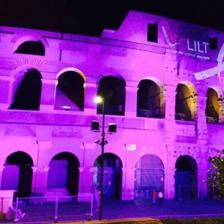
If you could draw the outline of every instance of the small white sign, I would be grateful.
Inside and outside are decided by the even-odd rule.
[[[126,151],[136,151],[137,148],[135,144],[125,144],[125,147]]]

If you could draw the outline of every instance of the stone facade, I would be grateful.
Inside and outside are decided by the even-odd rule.
[[[222,72],[201,80],[197,80],[194,74],[217,66],[217,58],[224,40],[223,33],[209,29],[144,13],[130,11],[117,31],[105,30],[100,37],[92,37],[28,29],[7,27],[0,27],[0,149],[1,153],[0,162],[0,185],[2,189],[10,189],[10,184],[3,183],[11,181],[4,173],[7,166],[14,163],[7,162],[7,158],[15,152],[24,152],[32,159],[32,193],[48,195],[49,190],[49,172],[51,162],[55,155],[65,152],[70,153],[77,158],[79,165],[78,188],[77,193],[80,197],[92,191],[93,180],[95,171],[94,164],[101,152],[100,146],[94,143],[100,137],[100,133],[90,131],[91,120],[97,120],[101,122],[101,114],[97,114],[97,107],[92,100],[98,91],[100,81],[103,77],[110,76],[121,78],[125,81],[125,110],[124,115],[116,115],[106,114],[106,128],[110,122],[117,124],[117,131],[114,135],[106,134],[108,143],[105,147],[105,153],[113,154],[120,159],[122,166],[121,199],[133,199],[136,195],[136,171],[138,162],[145,155],[153,155],[159,158],[163,165],[164,176],[159,179],[164,187],[165,198],[179,197],[178,188],[175,183],[177,179],[177,160],[182,156],[191,158],[198,164],[195,168],[196,197],[207,197],[207,190],[206,179],[208,167],[208,159],[215,148],[216,152],[224,148],[224,131],[222,122],[223,117]],[[71,71],[81,75],[84,81],[84,110],[64,110],[55,108],[56,96],[56,89],[60,75],[67,71]],[[41,75],[42,86],[39,110],[9,109],[12,104],[15,94],[26,71],[33,68],[38,70]],[[143,80],[150,80],[156,84],[163,95],[160,99],[160,105],[164,105],[164,117],[137,116],[139,82]],[[188,89],[190,100],[186,101],[191,114],[191,120],[177,119],[177,84]],[[208,96],[207,91],[211,87],[217,95],[219,105],[219,122],[206,122],[206,105]],[[44,55],[37,55],[21,53],[16,53],[16,49],[26,41],[39,41],[43,44],[45,51]],[[147,41],[147,35],[150,31],[149,23],[157,26],[157,41]],[[217,40],[217,46],[211,46],[210,42]],[[148,188],[142,184],[142,190]]]

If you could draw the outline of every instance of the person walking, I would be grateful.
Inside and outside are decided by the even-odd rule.
[[[160,192],[158,192],[158,198],[159,204],[161,204],[163,199],[163,194],[160,190]]]
[[[156,204],[157,197],[158,195],[156,191],[154,190],[152,193],[152,204]]]

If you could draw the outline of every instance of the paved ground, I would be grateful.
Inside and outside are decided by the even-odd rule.
[[[155,204],[155,205],[148,201],[140,200],[141,199],[133,201],[105,201],[104,205],[103,214],[103,218],[105,219],[145,217],[167,218],[168,217],[181,217],[179,218],[188,217],[224,217],[224,201],[206,200],[183,201],[167,200],[162,202],[162,204]],[[54,203],[47,203],[35,204],[31,203],[19,204],[22,211],[26,212],[26,216],[19,223],[25,223],[29,222],[36,223],[52,223],[55,218],[57,222],[69,220],[86,220],[90,218],[94,219],[98,219],[98,212],[97,208],[93,208],[93,217],[91,217],[91,207],[89,203],[65,202],[60,202],[57,210]],[[0,223],[9,223],[5,220]]]
[[[118,203],[119,202],[114,202],[110,204],[105,204],[104,215],[105,218],[112,218],[117,217],[115,218],[136,217],[157,217],[161,218],[174,217],[193,217],[210,216],[208,217],[215,216],[224,217],[224,201],[205,200],[183,201],[177,201],[173,200],[165,201],[161,204],[157,204],[153,205],[151,202],[138,200],[137,201]]]

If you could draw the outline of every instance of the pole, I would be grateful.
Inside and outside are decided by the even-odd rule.
[[[15,212],[15,219],[16,219],[20,218],[18,216],[18,209],[19,203],[19,199],[20,198],[16,197],[16,201]]]
[[[104,171],[104,157],[103,159],[104,154],[105,138],[105,115],[104,104],[104,100],[102,103],[102,125],[101,142],[100,141],[101,149],[101,158],[102,158],[101,162],[100,166],[101,165],[100,182],[100,196],[99,194],[100,198],[99,211],[99,220],[102,220],[103,216],[103,187],[104,189],[103,185]]]
[[[59,200],[58,202],[58,198],[56,195],[55,201],[55,205],[54,218],[54,223],[57,223],[58,221],[58,208],[59,204],[58,206]]]

